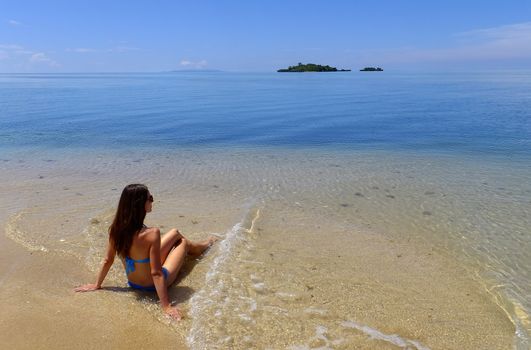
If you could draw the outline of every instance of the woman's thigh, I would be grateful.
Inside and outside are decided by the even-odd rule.
[[[177,229],[174,228],[169,231],[161,237],[161,264],[164,264],[165,260],[167,259],[168,255],[177,242],[182,236]]]
[[[163,264],[163,266],[168,272],[168,276],[166,280],[166,285],[168,286],[172,284],[175,280],[184,262],[187,252],[187,247],[188,243],[187,240],[183,238],[179,244],[172,250],[171,250]]]

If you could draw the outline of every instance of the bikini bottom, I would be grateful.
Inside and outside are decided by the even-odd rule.
[[[131,288],[143,291],[156,291],[156,289],[154,285],[148,286],[142,286],[129,281],[128,280],[128,284]],[[165,279],[167,279],[169,274],[169,271],[164,267],[162,267],[162,271]]]

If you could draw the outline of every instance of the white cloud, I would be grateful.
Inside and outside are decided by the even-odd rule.
[[[41,52],[37,53],[35,53],[31,55],[30,60],[29,58],[30,63],[34,63],[38,64],[43,63],[41,64],[46,64],[51,67],[56,67],[60,66],[57,62],[48,57],[45,53]]]
[[[23,47],[19,45],[7,44],[0,44],[0,49],[11,50],[22,50],[23,48]]]
[[[6,22],[12,26],[18,26],[22,25],[22,23],[18,21],[12,19],[10,20],[9,20]]]
[[[38,62],[47,61],[49,60],[44,53],[35,53],[34,55],[33,53],[30,59],[31,62]]]
[[[27,56],[32,54],[35,52],[28,50],[24,49],[22,46],[14,44],[0,44],[0,60],[16,59],[20,60],[20,56]]]
[[[493,41],[508,40],[512,41],[529,40],[531,37],[531,22],[526,22],[524,23],[520,23],[490,28],[474,30],[461,33],[458,33],[456,36],[464,38],[474,39],[482,41],[486,40]]]
[[[531,22],[508,25],[492,28],[481,29],[457,34],[457,37],[461,39],[461,46],[454,49],[453,52],[464,58],[469,57],[475,59],[483,58],[492,59],[531,58]]]
[[[412,47],[364,51],[359,55],[358,60],[365,62],[390,63],[414,63],[475,62],[520,59],[531,59],[531,22],[527,22],[490,28],[479,29],[455,34],[456,41],[447,47],[434,49],[427,49]]]
[[[201,69],[207,66],[208,64],[209,63],[205,60],[196,61],[196,62],[185,59],[184,59],[180,61],[180,65],[184,67],[190,68]]]
[[[48,53],[43,52],[39,52],[29,49],[17,44],[0,44],[0,59],[5,67],[9,67],[14,71],[32,71],[36,68],[42,69],[44,67],[56,68],[62,66],[56,61],[47,55],[50,53],[54,53],[54,51],[48,51]]]
[[[91,48],[68,48],[64,51],[70,52],[81,53],[88,53],[97,52],[98,50]]]

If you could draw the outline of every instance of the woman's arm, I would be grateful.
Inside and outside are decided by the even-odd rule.
[[[156,291],[160,300],[161,306],[165,313],[179,321],[182,317],[181,311],[176,307],[171,306],[169,301],[168,292],[164,275],[162,271],[162,267],[160,255],[161,239],[160,231],[158,228],[154,228],[152,234],[150,234],[150,263],[151,273]]]
[[[79,292],[83,292],[92,291],[96,290],[101,289],[101,285],[103,282],[107,274],[113,263],[116,254],[116,250],[114,248],[113,244],[109,241],[105,257],[102,262],[102,266],[98,274],[97,280],[95,284],[88,284],[80,286],[75,288],[74,291]]]

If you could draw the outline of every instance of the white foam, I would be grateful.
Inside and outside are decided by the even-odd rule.
[[[239,314],[238,315],[242,321],[244,321],[250,323],[255,323],[254,321],[250,316],[246,314],[241,313]]]
[[[360,331],[368,335],[372,339],[374,339],[388,342],[399,347],[406,349],[410,349],[412,346],[419,350],[430,350],[428,347],[424,346],[418,342],[413,340],[405,339],[395,334],[388,335],[370,327],[363,325],[357,323],[352,321],[346,321],[341,324],[347,328],[352,328]]]
[[[248,297],[239,296],[239,299],[243,300],[248,303],[249,307],[249,312],[251,312],[251,313],[257,310],[257,302],[255,299]]]
[[[262,281],[259,277],[254,274],[251,274],[250,277],[251,281],[255,283],[258,283]]]
[[[255,283],[253,284],[253,288],[257,293],[262,294],[266,292],[266,287],[264,283],[260,282],[261,283]]]
[[[291,346],[287,349],[294,350],[310,350],[311,348],[307,345],[294,345],[292,346]]]
[[[315,327],[315,336],[311,339],[311,343],[317,343],[322,346],[315,347],[308,344],[300,345],[294,345],[289,347],[290,350],[330,350],[334,348],[330,345],[338,345],[343,342],[343,339],[332,340],[327,336],[328,330],[325,326],[319,325]]]
[[[215,315],[218,319],[223,317],[223,305],[227,305],[231,300],[223,279],[223,268],[231,256],[232,251],[242,239],[242,234],[252,232],[255,222],[259,216],[259,209],[252,221],[249,229],[245,229],[244,225],[245,219],[235,225],[223,235],[224,239],[220,241],[217,255],[205,277],[204,287],[193,295],[190,301],[190,315],[192,320],[192,324],[188,335],[186,339],[190,349],[209,349],[213,347],[205,332],[208,332],[207,322],[209,317],[209,309],[215,304],[217,307]],[[245,321],[251,320],[250,316],[244,314],[240,314],[240,318]],[[251,310],[256,307],[256,302],[252,302]]]
[[[312,307],[307,307],[309,308],[304,309],[304,313],[314,315],[318,315],[323,316],[327,314],[327,310],[323,309],[320,309]]]
[[[275,314],[288,314],[288,310],[285,309],[277,306],[265,305],[267,306],[263,306],[264,311],[265,310],[268,310]]]
[[[316,337],[319,339],[325,340],[327,339],[325,335],[327,332],[327,328],[324,326],[317,326],[316,329]]]
[[[237,223],[226,233],[225,237],[219,244],[218,256],[213,261],[211,267],[206,274],[205,281],[205,287],[194,294],[190,301],[190,315],[192,319],[192,324],[187,339],[188,346],[192,349],[208,349],[208,342],[202,334],[202,315],[206,312],[208,307],[213,303],[213,298],[221,295],[224,288],[223,281],[218,278],[220,272],[220,268],[226,261],[233,247],[239,239],[239,233],[242,228],[242,223]],[[223,313],[221,309],[217,309],[214,315],[218,318],[222,317]]]
[[[300,298],[297,294],[285,292],[276,292],[275,295],[280,299],[286,302],[289,302],[294,301],[300,299]]]
[[[31,241],[19,228],[20,223],[26,213],[21,211],[10,217],[5,227],[5,232],[7,237],[31,251],[49,252],[47,248],[41,245]]]

